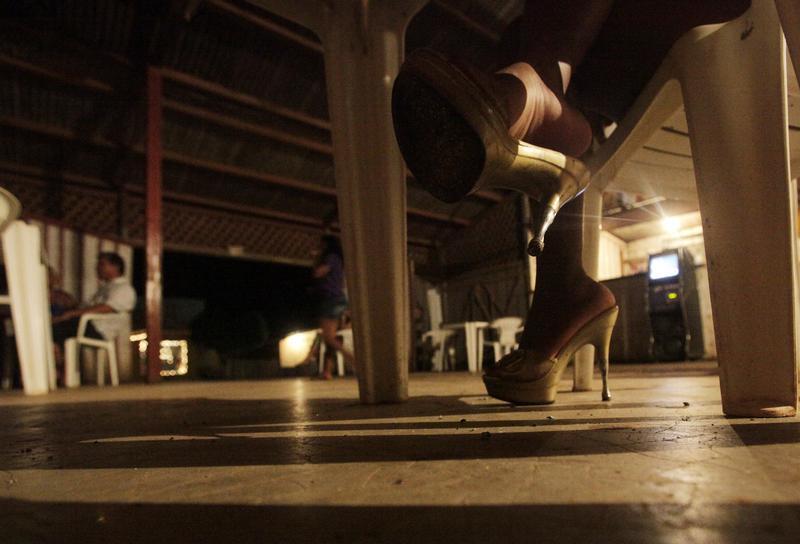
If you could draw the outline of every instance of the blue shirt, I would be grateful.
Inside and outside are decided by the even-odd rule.
[[[344,274],[342,258],[338,254],[330,253],[322,259],[320,264],[329,266],[329,272],[325,275],[316,279],[316,290],[319,295],[324,298],[337,298],[344,297]]]

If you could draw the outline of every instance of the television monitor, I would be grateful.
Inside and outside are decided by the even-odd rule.
[[[651,256],[649,260],[649,280],[658,280],[676,277],[679,275],[679,257],[677,251]]]

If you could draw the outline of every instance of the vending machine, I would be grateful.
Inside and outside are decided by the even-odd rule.
[[[647,304],[651,327],[651,353],[654,360],[675,361],[698,359],[704,355],[701,317],[694,262],[692,255],[684,247],[649,256]]]

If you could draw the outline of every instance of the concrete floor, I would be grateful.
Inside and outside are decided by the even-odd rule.
[[[486,397],[479,377],[460,373],[411,376],[411,401],[402,405],[363,406],[356,403],[356,382],[350,378],[329,382],[301,379],[249,382],[184,383],[66,391],[39,398],[0,393],[0,542],[420,542],[800,542],[800,420],[727,419],[722,416],[713,364],[682,366],[617,367],[611,381],[614,400],[602,404],[599,392],[570,393],[566,381],[555,406],[517,408]]]

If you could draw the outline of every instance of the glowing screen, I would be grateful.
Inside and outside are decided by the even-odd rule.
[[[649,263],[649,277],[651,280],[655,280],[679,276],[679,270],[678,253],[669,253],[664,255],[651,256]]]

